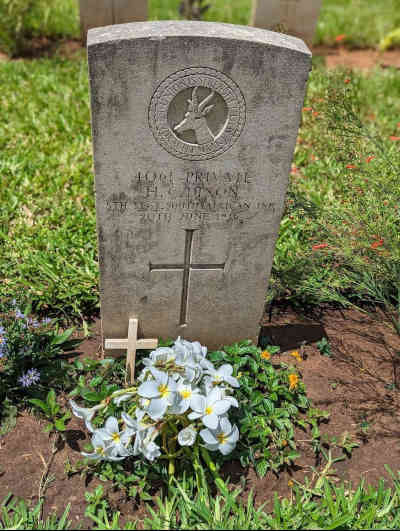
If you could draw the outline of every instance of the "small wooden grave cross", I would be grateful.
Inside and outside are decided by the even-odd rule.
[[[105,339],[105,349],[107,350],[112,349],[127,350],[127,356],[126,365],[127,375],[129,371],[131,385],[134,381],[135,367],[136,351],[143,349],[147,350],[150,349],[152,350],[157,348],[158,344],[158,339],[137,339],[138,325],[138,319],[129,319],[128,332],[128,339]]]

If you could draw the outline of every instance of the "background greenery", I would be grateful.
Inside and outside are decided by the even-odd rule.
[[[297,303],[348,302],[398,300],[397,288],[400,269],[400,239],[399,146],[400,78],[396,69],[376,70],[367,74],[339,72],[328,73],[324,68],[315,68],[311,74],[301,130],[296,151],[287,204],[276,249],[270,297],[288,297]],[[21,61],[2,63],[0,67],[0,179],[0,296],[27,295],[33,298],[36,307],[55,313],[78,317],[92,313],[98,304],[98,275],[87,71],[83,52],[70,61],[59,57],[28,62]],[[365,125],[357,124],[359,116]]]
[[[400,27],[400,0],[323,0],[314,44],[335,44],[337,35],[344,35],[342,42],[351,47],[376,47],[381,39],[391,31]],[[33,37],[66,38],[79,38],[79,13],[78,0],[3,0],[0,4],[0,50],[13,54],[23,51],[26,46],[26,40]],[[227,22],[246,25],[250,22],[252,0],[209,0],[210,7],[205,16],[205,20]],[[181,0],[149,0],[149,16],[150,20],[175,19],[179,18],[179,5]]]

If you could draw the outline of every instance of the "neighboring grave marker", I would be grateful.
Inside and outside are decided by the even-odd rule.
[[[129,319],[139,318],[139,337],[185,337],[213,348],[247,338],[257,341],[276,239],[279,228],[312,56],[304,43],[295,38],[253,28],[214,23],[169,21],[131,24],[90,30],[88,42],[96,187],[96,202],[100,265],[101,310],[104,338],[126,338]]]
[[[281,31],[300,38],[304,40],[310,46],[312,43],[315,32],[322,0],[253,0],[252,24],[250,25],[275,31]]]
[[[145,21],[147,18],[147,4],[148,0],[79,0],[80,8],[81,34],[83,42],[86,42],[87,31],[92,28],[139,21]]]

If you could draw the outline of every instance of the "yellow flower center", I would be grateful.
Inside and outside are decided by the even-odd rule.
[[[261,357],[266,360],[269,360],[271,358],[271,354],[266,350],[265,350],[261,353]]]
[[[209,406],[205,409],[205,413],[208,415],[212,414],[213,410],[214,409],[210,406]]]
[[[160,393],[162,397],[162,398],[166,398],[169,394],[170,392],[167,385],[163,384],[161,384],[158,388],[158,390]]]
[[[191,397],[192,393],[190,390],[184,390],[180,392],[181,395],[183,399],[187,399]]]
[[[112,434],[112,438],[115,443],[119,443],[120,441],[120,437],[119,433],[115,432]]]
[[[217,436],[217,438],[220,444],[225,444],[227,441],[227,437],[225,433],[219,433]]]
[[[95,448],[95,453],[96,453],[100,455],[104,455],[104,448],[100,446],[99,446]]]

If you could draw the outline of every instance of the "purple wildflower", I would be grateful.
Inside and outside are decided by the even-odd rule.
[[[6,337],[0,335],[0,359],[4,357],[6,353],[7,349],[7,341]]]
[[[25,319],[25,315],[17,308],[15,312],[15,317],[18,319]]]
[[[35,328],[36,328],[40,326],[40,323],[35,319],[29,318],[28,323]]]
[[[2,326],[0,326],[0,336],[4,336],[6,332],[5,328]]]
[[[33,368],[32,368],[22,375],[18,380],[22,387],[29,387],[34,384],[38,383],[40,380],[40,373],[37,369]]]

